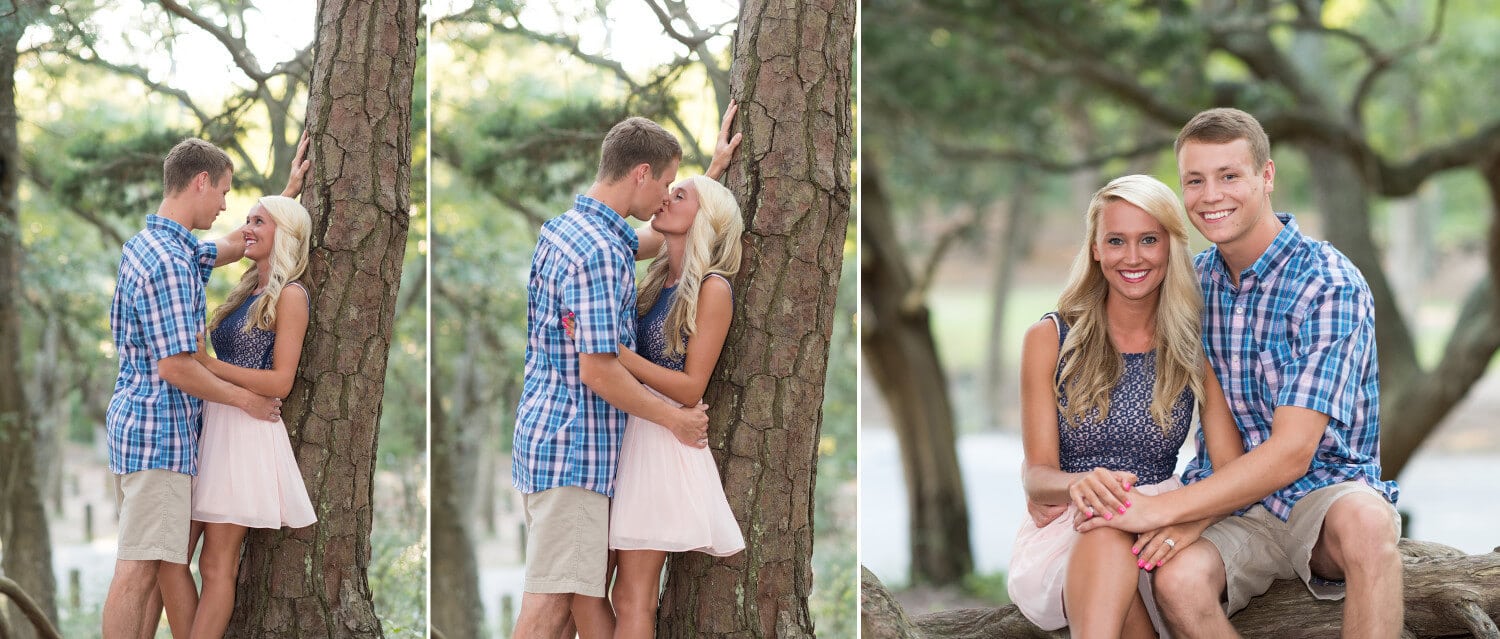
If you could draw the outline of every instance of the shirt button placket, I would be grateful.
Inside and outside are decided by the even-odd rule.
[[[1240,290],[1232,296],[1233,312],[1230,322],[1232,339],[1231,370],[1233,378],[1243,380],[1238,386],[1234,405],[1236,414],[1244,415],[1246,407],[1244,399],[1249,395],[1250,387],[1255,381],[1249,375],[1243,374],[1242,355],[1246,354],[1251,341],[1247,325],[1246,307],[1248,302],[1245,298],[1247,292],[1252,289],[1242,281]]]

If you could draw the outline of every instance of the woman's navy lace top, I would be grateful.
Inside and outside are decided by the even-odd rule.
[[[240,306],[235,309],[212,331],[210,336],[217,358],[227,363],[240,367],[267,370],[272,368],[274,344],[276,333],[253,327],[247,332],[242,330],[246,323],[250,307],[263,294],[254,294],[247,298]],[[287,286],[302,286],[294,283]]]
[[[1123,353],[1124,370],[1120,379],[1111,391],[1108,418],[1100,422],[1097,408],[1077,419],[1073,425],[1065,422],[1059,410],[1059,467],[1066,472],[1085,472],[1097,467],[1134,472],[1138,477],[1138,485],[1152,484],[1169,479],[1176,467],[1177,454],[1189,430],[1195,401],[1190,389],[1185,389],[1172,406],[1170,427],[1164,432],[1150,414],[1156,371],[1155,352]],[[1056,312],[1047,314],[1058,326],[1060,347],[1070,329]],[[1059,407],[1067,406],[1067,395],[1063,392]]]
[[[663,288],[652,307],[637,321],[637,343],[640,355],[653,363],[666,368],[679,371],[684,370],[685,360],[685,341],[683,355],[668,356],[665,329],[665,323],[678,287],[674,286]],[[712,274],[707,277],[717,277],[724,280],[727,285],[728,280],[717,274]]]

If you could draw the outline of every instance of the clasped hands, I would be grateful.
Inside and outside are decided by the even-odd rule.
[[[1206,527],[1197,522],[1169,525],[1158,498],[1134,490],[1139,477],[1129,472],[1096,468],[1075,478],[1068,487],[1069,500],[1076,509],[1071,525],[1081,534],[1104,526],[1139,534],[1130,551],[1138,558],[1138,567],[1149,571],[1163,564],[1180,550],[1191,545]],[[1028,501],[1028,512],[1040,529],[1064,514],[1068,504],[1049,505]]]

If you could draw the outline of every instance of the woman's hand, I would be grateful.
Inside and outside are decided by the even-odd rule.
[[[1148,571],[1152,570],[1176,555],[1178,551],[1189,546],[1199,539],[1210,520],[1203,520],[1168,526],[1140,534],[1132,547],[1132,553],[1138,557],[1138,566]]]
[[[196,344],[197,350],[192,354],[193,358],[201,364],[207,366],[207,362],[213,358],[207,354],[205,339],[205,335],[201,332],[196,333]]]
[[[1039,503],[1028,499],[1027,504],[1028,513],[1037,527],[1042,529],[1062,515],[1066,512],[1067,504],[1062,504],[1052,505]]]
[[[731,100],[724,114],[714,153],[709,167],[705,173],[707,177],[716,180],[720,179],[727,170],[734,152],[742,141],[742,133],[735,133],[731,139],[729,132],[734,120],[738,107],[736,102]]]
[[[1112,519],[1115,514],[1124,514],[1131,502],[1128,494],[1137,480],[1136,474],[1125,471],[1113,471],[1097,466],[1091,471],[1080,475],[1071,482],[1068,488],[1069,497],[1085,519],[1097,515],[1103,515],[1106,520]]]
[[[305,159],[310,140],[308,134],[305,130],[298,145],[296,154],[293,159],[287,185],[281,195],[285,197],[296,198],[302,190],[305,176],[310,167],[310,160]]]
[[[561,324],[566,335],[569,339],[577,341],[576,330],[576,320],[573,312],[569,311],[562,317]]]

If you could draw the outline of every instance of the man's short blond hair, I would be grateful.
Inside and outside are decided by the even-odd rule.
[[[1180,153],[1182,147],[1188,142],[1197,142],[1213,144],[1225,144],[1244,138],[1250,145],[1255,169],[1258,170],[1270,160],[1270,144],[1266,133],[1256,118],[1248,113],[1234,108],[1215,108],[1198,113],[1180,131],[1174,146],[1174,153]]]
[[[187,138],[175,145],[166,156],[163,165],[164,191],[169,196],[181,191],[189,186],[196,175],[207,172],[211,180],[216,181],[225,174],[233,170],[233,162],[223,150],[211,143],[197,138]]]
[[[597,180],[604,183],[612,183],[624,178],[634,167],[644,163],[651,166],[653,177],[658,179],[669,163],[682,157],[682,150],[677,138],[656,123],[644,117],[631,117],[613,126],[603,141]]]

